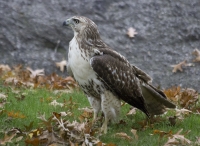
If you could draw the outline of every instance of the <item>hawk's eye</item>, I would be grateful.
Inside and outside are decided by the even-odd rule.
[[[80,23],[79,22],[79,20],[77,19],[73,19],[76,24]]]

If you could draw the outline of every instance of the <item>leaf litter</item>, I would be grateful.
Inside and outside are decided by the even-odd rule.
[[[91,122],[93,117],[93,111],[90,107],[79,108],[77,103],[74,102],[71,98],[62,102],[57,102],[57,100],[49,97],[49,106],[55,106],[65,107],[69,110],[57,113],[53,111],[52,116],[46,118],[44,113],[38,113],[37,117],[40,121],[40,127],[33,129],[33,122],[31,122],[27,125],[24,125],[24,129],[14,128],[7,130],[2,130],[1,133],[5,135],[0,140],[0,145],[5,145],[8,143],[16,143],[20,141],[24,141],[28,145],[38,146],[43,145],[55,146],[62,145],[68,145],[75,146],[80,145],[85,146],[89,145],[106,146],[114,146],[117,144],[111,143],[105,144],[98,138],[101,136],[100,127],[95,125]],[[0,65],[0,77],[3,82],[4,86],[9,86],[14,94],[16,94],[15,98],[19,101],[25,100],[26,95],[22,93],[15,87],[32,88],[45,88],[51,90],[58,96],[64,93],[69,93],[75,90],[79,90],[78,84],[74,80],[72,77],[63,78],[54,73],[50,75],[46,76],[43,69],[35,70],[28,68],[23,68],[20,64],[12,69],[8,66]],[[175,126],[180,121],[184,119],[191,114],[199,114],[200,108],[197,106],[199,101],[199,96],[198,92],[190,88],[185,89],[178,86],[179,87],[172,87],[163,91],[168,99],[177,105],[177,108],[173,110],[169,110],[172,114],[169,116],[157,116],[150,119],[141,121],[138,123],[139,127],[134,127],[129,131],[133,134],[131,136],[124,132],[117,132],[114,137],[130,141],[142,139],[137,135],[138,131],[145,130],[149,128],[154,128],[156,123],[162,123],[166,118],[171,126]],[[185,137],[190,132],[188,131],[182,134],[182,129],[174,134],[172,130],[167,132],[159,130],[153,130],[153,135],[159,134],[160,139],[167,137],[168,139],[164,146],[179,145],[184,145],[199,144],[199,136],[194,143]],[[26,116],[17,111],[6,111],[3,109],[5,104],[7,104],[7,94],[2,92],[0,95],[0,114],[5,113],[11,118],[26,118]],[[82,112],[79,117],[79,121],[72,121],[68,120],[73,116],[73,109],[77,108]],[[131,108],[126,115],[128,117],[136,115],[136,108]],[[101,122],[102,122],[102,119],[97,119]],[[122,123],[126,125],[126,122]]]

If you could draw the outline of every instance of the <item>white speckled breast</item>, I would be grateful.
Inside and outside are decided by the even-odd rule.
[[[68,56],[68,62],[71,69],[73,73],[75,79],[79,84],[82,88],[86,94],[88,93],[97,92],[93,94],[99,94],[99,93],[102,89],[103,84],[102,84],[100,80],[97,79],[97,75],[96,74],[93,70],[90,65],[90,56],[85,54],[86,52],[80,49],[76,39],[75,40],[75,36],[70,42]],[[99,87],[99,89],[96,88]]]

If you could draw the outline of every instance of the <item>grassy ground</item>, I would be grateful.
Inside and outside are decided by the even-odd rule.
[[[69,101],[71,96],[73,102],[77,103],[76,107],[72,111],[73,115],[70,120],[79,120],[79,116],[81,115],[81,111],[77,108],[90,107],[87,99],[80,90],[73,93],[56,94],[52,91],[44,89],[33,89],[19,88],[13,89],[8,87],[4,87],[1,83],[0,88],[0,93],[3,93],[8,96],[7,98],[7,102],[4,106],[4,108],[0,114],[0,139],[2,139],[4,135],[3,132],[14,127],[16,128],[23,129],[27,126],[33,121],[33,129],[39,127],[40,121],[37,117],[39,113],[43,114],[44,113],[47,118],[51,116],[53,112],[60,112],[69,110],[69,106],[62,107],[56,106],[56,107],[49,105],[53,100],[62,103],[66,101]],[[127,146],[131,145],[138,146],[151,146],[162,145],[167,142],[167,137],[160,138],[159,134],[153,134],[155,129],[156,130],[164,131],[168,132],[171,130],[173,134],[183,128],[183,133],[189,130],[192,131],[184,136],[192,141],[196,141],[196,137],[200,137],[200,119],[199,115],[191,114],[186,117],[181,121],[177,121],[176,126],[170,126],[167,116],[162,117],[163,121],[159,120],[151,126],[146,125],[141,123],[146,119],[145,115],[141,112],[137,110],[136,115],[126,116],[127,112],[131,109],[129,105],[122,106],[120,119],[123,120],[118,124],[110,124],[109,126],[108,133],[99,137],[100,140],[104,143],[112,143],[116,145],[123,146]],[[123,132],[132,137],[132,140],[124,139],[118,137],[114,134]],[[138,140],[136,140],[131,132],[131,129],[137,129]],[[26,145],[22,140],[18,145]],[[15,145],[14,143],[9,145]],[[173,115],[173,113],[170,114]]]

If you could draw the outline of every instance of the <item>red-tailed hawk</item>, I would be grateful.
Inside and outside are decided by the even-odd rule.
[[[120,111],[120,99],[137,108],[144,112],[148,117],[152,115],[158,115],[164,113],[166,107],[171,108],[175,108],[175,105],[168,101],[164,93],[151,85],[151,78],[144,72],[135,66],[130,64],[126,58],[110,48],[100,37],[96,24],[91,20],[85,17],[79,16],[75,16],[70,18],[63,22],[63,26],[69,26],[73,29],[74,33],[74,38],[69,42],[68,63],[68,70],[78,83],[86,95],[90,103],[94,110],[94,122],[100,110],[102,110],[105,118],[103,125],[101,130],[105,133],[107,132],[107,125],[110,120],[115,121],[119,115]]]

